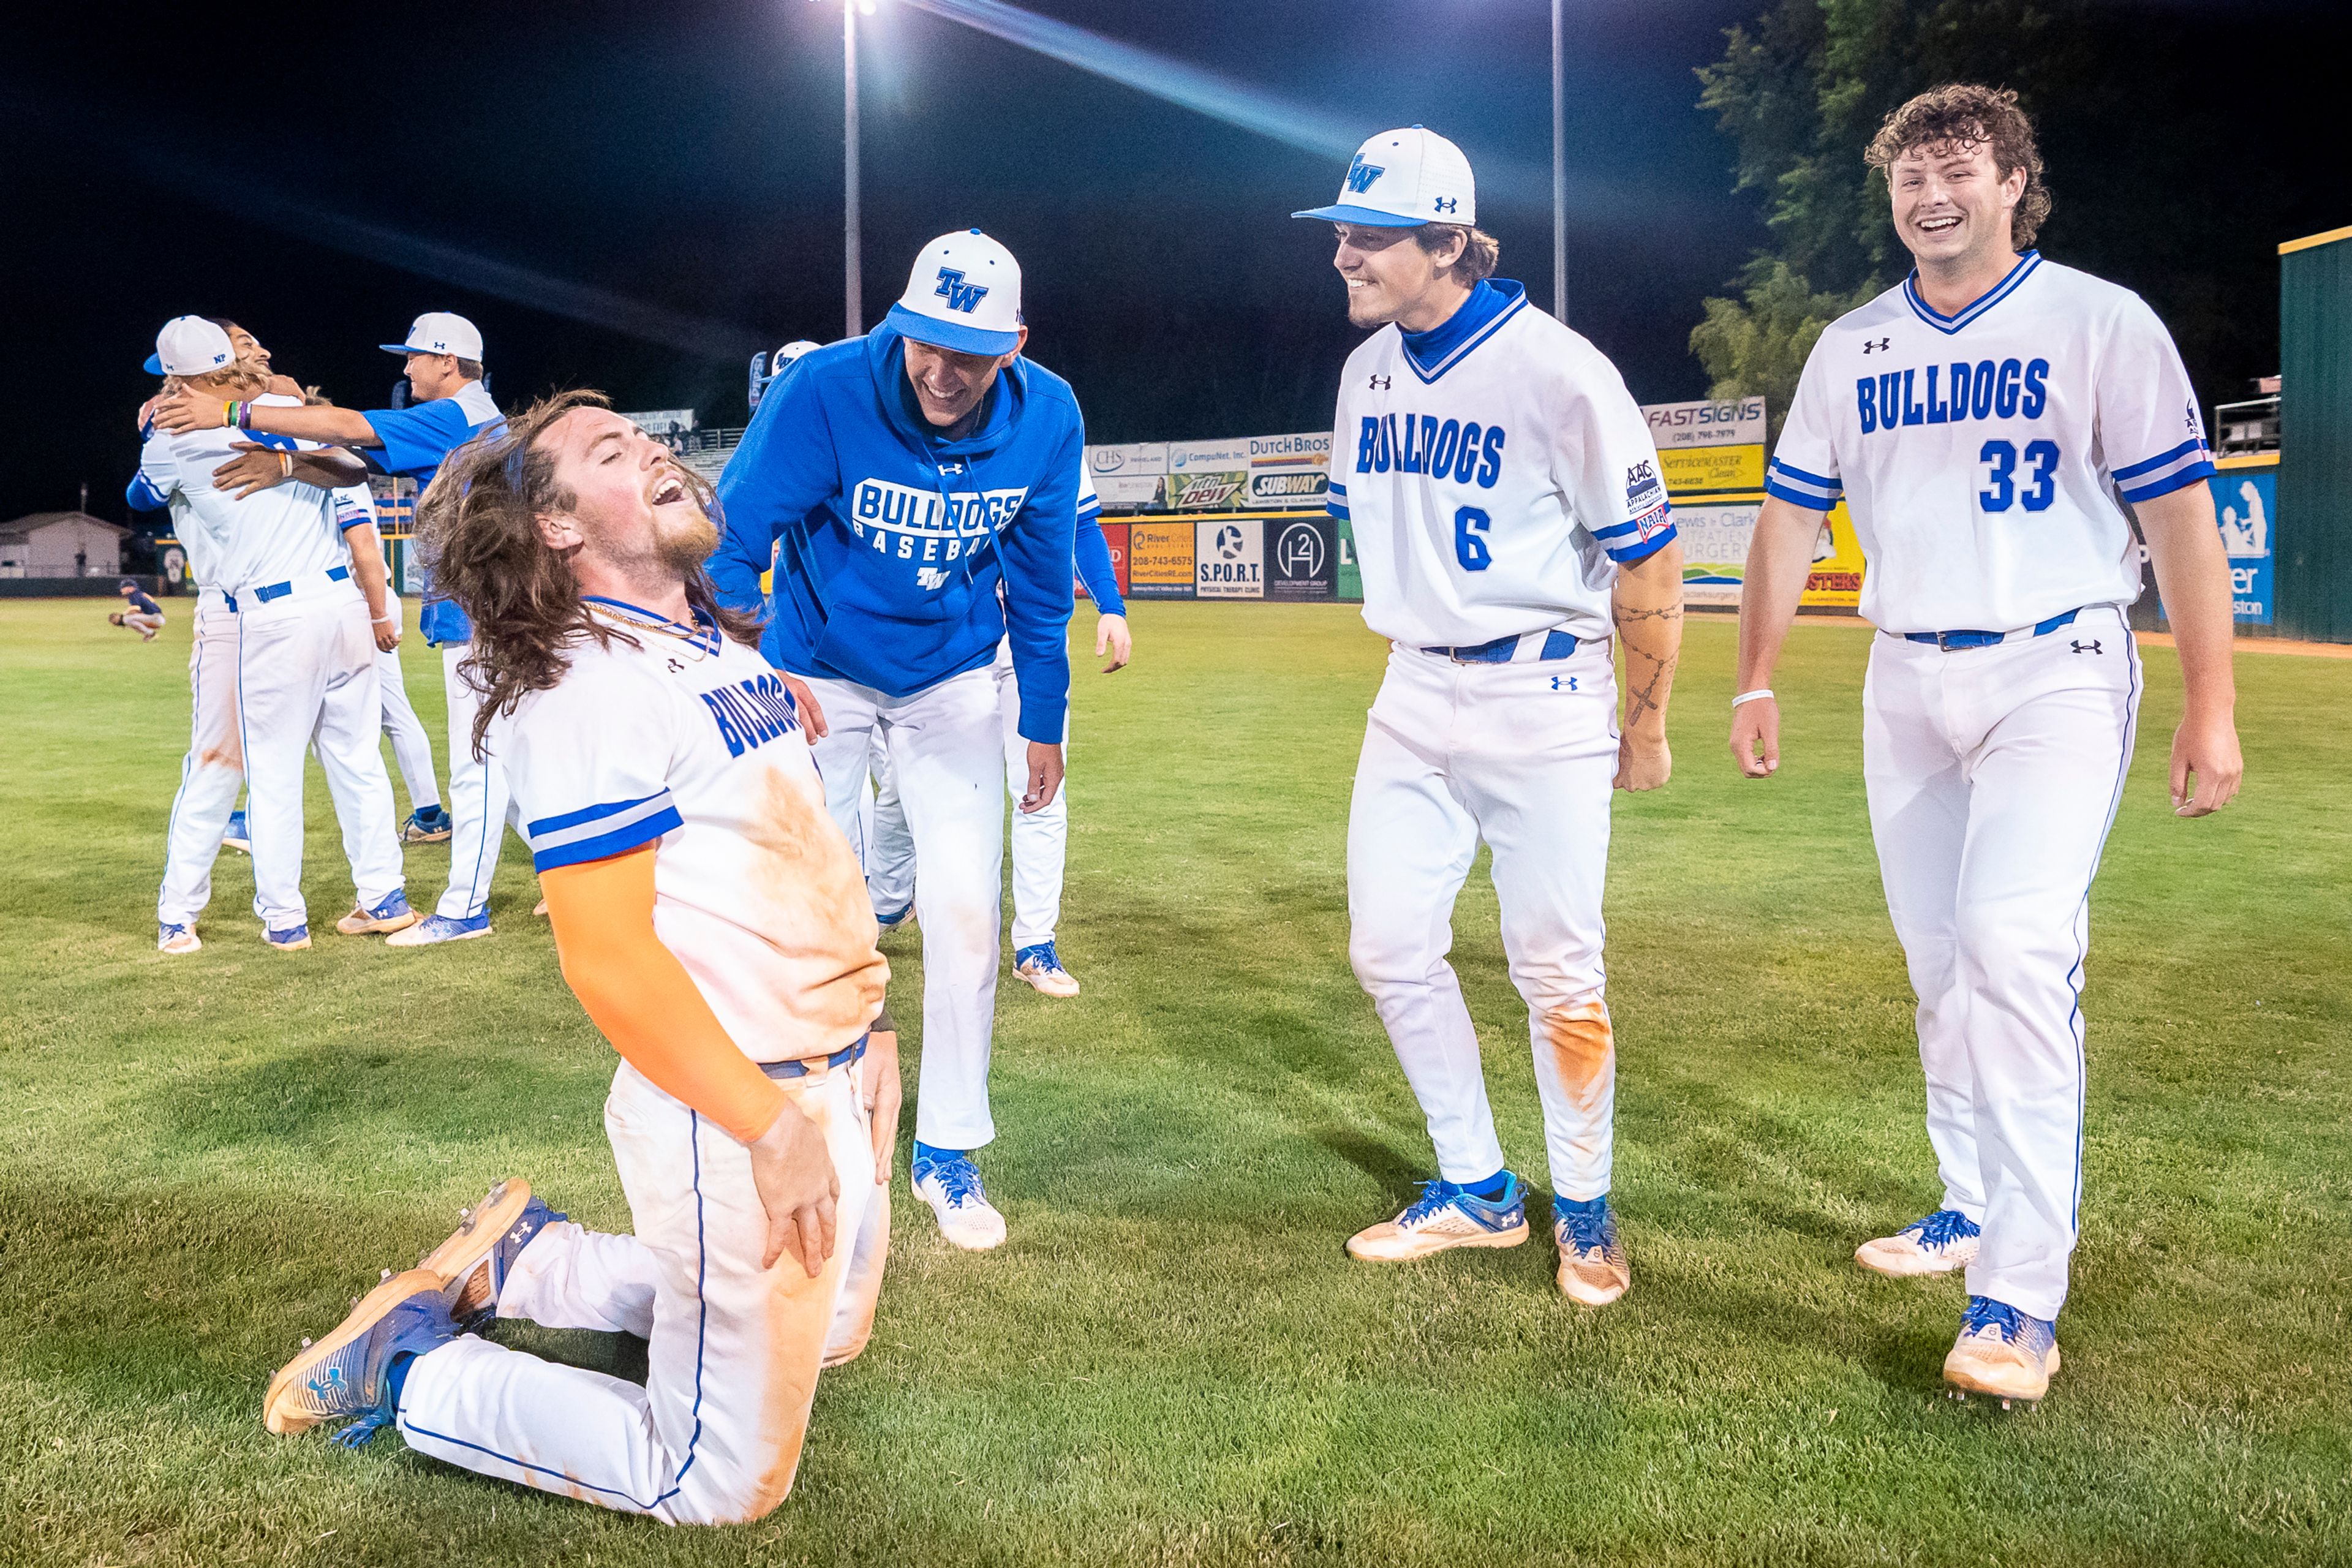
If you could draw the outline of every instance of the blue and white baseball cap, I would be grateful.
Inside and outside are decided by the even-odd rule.
[[[234,358],[234,350],[226,332],[213,321],[199,316],[183,316],[167,322],[157,335],[155,352],[143,365],[149,374],[184,376],[204,375],[226,366]]]
[[[468,320],[454,313],[435,311],[417,316],[404,343],[379,345],[387,352],[404,355],[414,353],[453,355],[459,358],[478,362],[483,358],[483,340],[478,328]]]
[[[1454,143],[1421,125],[1379,133],[1363,142],[1352,159],[1334,205],[1293,213],[1293,216],[1389,227],[1416,226],[1430,223],[1475,225],[1475,184],[1469,161]]]
[[[1021,345],[1021,269],[1008,248],[976,227],[940,237],[926,246],[916,259],[905,294],[887,312],[887,322],[906,338],[961,353],[997,355],[1013,353]]]

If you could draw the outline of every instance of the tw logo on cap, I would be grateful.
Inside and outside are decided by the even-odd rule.
[[[949,309],[966,314],[971,314],[990,291],[989,286],[967,284],[963,270],[943,267],[938,270],[938,286],[934,293],[946,300]]]
[[[1384,167],[1369,163],[1360,151],[1353,158],[1345,176],[1345,190],[1350,194],[1364,194],[1386,172]]]

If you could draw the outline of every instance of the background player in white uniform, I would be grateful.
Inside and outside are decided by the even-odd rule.
[[[1869,155],[1890,177],[1895,231],[1917,261],[1907,281],[1831,325],[1813,348],[1777,449],[1746,573],[1731,750],[1748,777],[1777,768],[1779,713],[1769,680],[1801,592],[1820,518],[1843,492],[1867,563],[1861,614],[1876,626],[1864,693],[1864,774],[1885,889],[1916,994],[1930,1139],[1944,1189],[1941,1209],[1859,1249],[1862,1265],[1893,1276],[1966,1270],[1969,1301],[1944,1375],[1958,1389],[2039,1399],[2060,1362],[2053,1334],[2077,1234],[2084,1072],[2080,990],[2087,951],[2089,890],[2129,764],[2142,677],[2123,608],[2139,594],[2138,550],[2119,496],[2137,511],[2178,642],[2188,701],[2170,763],[2176,813],[2202,816],[2231,798],[2243,768],[2232,721],[2231,584],[2204,477],[2211,471],[2194,395],[2169,336],[2147,304],[2126,289],[2023,252],[2050,205],[2030,126],[2008,92],[1954,86],[1922,95],[1891,115]]]
[[[1452,142],[1419,127],[1375,135],[1355,155],[1336,205],[1295,216],[1333,220],[1352,323],[1381,328],[1350,356],[1341,381],[1331,465],[1331,510],[1351,521],[1363,576],[1365,622],[1393,643],[1356,775],[1349,830],[1349,953],[1426,1115],[1440,1172],[1413,1205],[1349,1240],[1358,1258],[1398,1261],[1459,1246],[1517,1246],[1528,1234],[1522,1186],[1506,1165],[1486,1094],[1477,1040],[1447,954],[1453,905],[1482,839],[1490,847],[1511,978],[1526,1002],[1545,1121],[1562,1291],[1589,1305],[1614,1301],[1631,1280],[1610,1205],[1615,1051],[1604,994],[1602,901],[1612,787],[1655,788],[1671,771],[1663,722],[1681,630],[1681,557],[1647,425],[1614,368],[1591,343],[1528,303],[1518,283],[1489,280],[1497,247],[1475,227],[1472,170]],[[1620,737],[1612,622],[1626,641],[1628,697]]]
[[[264,1419],[278,1433],[351,1416],[350,1442],[394,1419],[411,1447],[476,1471],[673,1523],[757,1520],[786,1496],[800,1456],[820,1365],[862,1342],[879,1282],[898,1079],[894,1051],[866,1048],[887,975],[854,854],[835,826],[783,679],[750,646],[751,622],[720,613],[698,563],[717,541],[697,484],[660,443],[576,394],[522,413],[503,434],[461,456],[421,519],[439,584],[468,611],[494,743],[512,772],[568,982],[623,1058],[605,1113],[635,1234],[589,1233],[508,1182],[421,1268],[389,1279],[272,1381]],[[459,1335],[451,1310],[637,1334],[650,1341],[644,1387]]]
[[[1066,790],[1035,812],[1012,812],[1009,837],[1014,915],[1011,936],[1016,975],[1046,995],[1067,998],[1080,994],[1080,984],[1063,964],[1056,941],[1066,856],[1068,819]],[[913,914],[916,869],[914,847],[887,746],[877,738],[871,755],[875,794],[866,852],[869,894],[882,929],[891,929]],[[1101,673],[1116,673],[1132,659],[1133,641],[1099,519],[1099,503],[1090,474],[1081,471],[1078,490],[1076,569],[1097,609],[1096,657],[1108,657]],[[1021,733],[1019,688],[1009,638],[1000,644],[993,669],[1004,738],[1006,791],[1017,807],[1026,783],[1026,741]]]
[[[373,507],[362,512],[333,491],[291,478],[292,441],[275,453],[237,453],[236,433],[247,404],[233,395],[268,384],[265,377],[234,361],[228,336],[212,321],[184,316],[158,334],[158,361],[186,384],[157,409],[157,429],[142,449],[142,479],[150,491],[172,503],[176,529],[194,559],[208,559],[236,626],[238,746],[249,791],[248,828],[255,860],[256,906],[271,946],[299,950],[310,942],[301,891],[303,756],[313,744],[328,774],[358,896],[358,908],[338,927],[349,934],[402,929],[415,919],[404,899],[389,785],[377,741],[381,702],[374,671],[370,603],[354,577],[343,528],[373,526]],[[204,885],[236,792],[215,789],[209,777],[199,800],[174,805],[173,860],[159,916],[159,945],[173,949],[176,924],[192,935],[195,907],[179,908],[185,864],[200,854]],[[166,407],[219,405],[211,427],[172,436],[162,429]],[[218,477],[257,459],[281,468],[276,486],[237,489]],[[363,589],[381,604],[380,557]],[[299,400],[262,395],[299,409]]]
[[[403,344],[380,346],[403,356],[414,400],[408,408],[360,411],[326,406],[255,409],[248,428],[355,448],[388,473],[413,477],[423,492],[452,450],[499,422],[500,414],[483,384],[482,338],[474,323],[451,312],[428,312],[416,319]],[[457,670],[468,654],[466,617],[445,599],[428,595],[419,617],[422,635],[442,650],[450,743],[451,878],[433,914],[401,932],[396,946],[414,946],[491,934],[487,900],[511,809],[504,776],[496,761],[472,746],[471,721],[478,699]],[[155,418],[167,430],[200,429],[217,417],[217,410],[200,401],[172,399],[159,405]]]

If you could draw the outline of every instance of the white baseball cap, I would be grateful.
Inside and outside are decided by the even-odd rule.
[[[199,316],[183,316],[168,321],[156,337],[156,352],[144,363],[147,374],[183,376],[203,375],[224,367],[234,359],[234,350],[226,332],[213,321]]]
[[[404,355],[414,353],[446,354],[478,362],[483,359],[483,340],[478,328],[468,320],[454,313],[436,311],[425,313],[416,318],[404,343],[380,345],[384,351]]]
[[[1475,181],[1468,160],[1454,142],[1418,125],[1378,134],[1363,142],[1351,161],[1335,205],[1293,213],[1294,216],[1391,227],[1415,226],[1429,223],[1475,224]]]
[[[803,355],[823,346],[813,340],[796,340],[785,343],[775,351],[771,362],[772,374],[778,374]]]
[[[914,264],[905,295],[887,311],[887,322],[906,338],[961,353],[997,355],[1014,352],[1021,343],[1021,269],[1006,247],[975,228],[940,237],[924,247]]]

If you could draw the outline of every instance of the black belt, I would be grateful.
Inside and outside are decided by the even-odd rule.
[[[808,1076],[820,1069],[814,1063],[820,1059],[811,1058],[757,1064],[764,1074],[772,1079],[786,1080]],[[855,1062],[863,1057],[867,1047],[868,1037],[861,1036],[858,1041],[822,1059],[822,1069],[828,1070]]]

